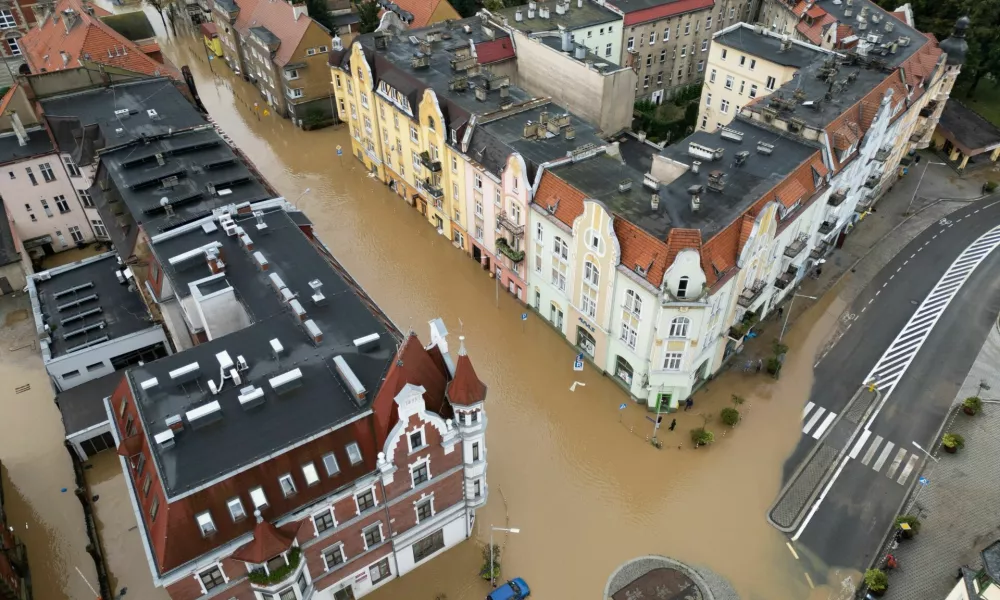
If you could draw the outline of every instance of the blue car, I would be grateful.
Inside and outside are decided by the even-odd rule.
[[[521,600],[530,596],[530,590],[526,582],[521,578],[515,578],[494,590],[487,596],[487,600]]]

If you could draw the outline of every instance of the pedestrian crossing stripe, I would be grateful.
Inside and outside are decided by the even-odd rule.
[[[862,465],[871,469],[877,473],[884,474],[887,478],[895,480],[898,485],[905,485],[918,466],[922,456],[914,452],[909,452],[904,446],[898,446],[878,435],[872,440],[872,431],[865,429],[854,444],[848,456],[852,460],[857,460]]]
[[[832,424],[839,413],[828,411],[824,408],[809,402],[804,409],[802,418],[805,423],[802,430],[803,434],[809,434],[815,439],[819,439]]]

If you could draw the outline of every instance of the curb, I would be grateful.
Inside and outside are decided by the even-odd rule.
[[[866,387],[862,384],[841,411],[837,419],[827,430],[822,439],[817,442],[793,473],[788,482],[779,492],[776,500],[768,510],[765,516],[768,523],[783,533],[792,533],[801,523],[807,510],[800,511],[789,527],[781,526],[774,521],[771,516],[777,506],[786,495],[823,445],[823,441],[827,438],[835,426],[842,420],[849,410],[865,391]],[[860,430],[864,428],[865,418],[871,410],[870,406],[864,416],[856,426],[844,448],[839,452],[832,465],[826,469],[819,483],[815,486],[806,502],[806,506],[811,506],[814,502],[825,484],[829,481],[838,464],[846,453]],[[871,406],[876,405],[881,398],[881,392],[875,390],[875,399]]]

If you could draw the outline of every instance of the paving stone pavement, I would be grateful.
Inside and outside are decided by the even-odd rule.
[[[794,481],[784,492],[769,514],[771,520],[781,528],[790,529],[794,527],[798,518],[803,512],[812,494],[822,482],[825,474],[836,461],[838,453],[837,449],[823,444],[808,460],[808,464],[796,475]]]
[[[952,455],[936,449],[935,456],[940,459],[923,474],[930,482],[915,493],[906,512],[919,516],[922,525],[920,533],[891,551],[899,562],[899,570],[889,572],[889,587],[885,600],[944,599],[955,584],[958,567],[965,565],[976,571],[981,567],[979,553],[986,546],[1000,538],[1000,503],[995,502],[1000,493],[1000,471],[997,467],[997,457],[1000,453],[1000,404],[984,403],[983,412],[971,418],[958,410],[953,422],[945,429],[965,436],[965,448]],[[984,399],[1000,398],[1000,334],[994,327],[955,400],[956,405],[969,396],[976,395],[980,381],[985,381],[993,388],[982,393]]]

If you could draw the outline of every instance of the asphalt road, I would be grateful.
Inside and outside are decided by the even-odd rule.
[[[895,444],[878,473],[874,468],[886,445],[879,447],[867,466],[861,454],[848,462],[797,541],[827,566],[865,568],[923,463],[922,456],[904,486],[897,479],[916,450],[913,441],[929,449],[946,413],[1000,311],[1000,249],[988,256],[959,290],[871,425],[870,445],[879,436]],[[839,414],[868,374],[951,264],[976,239],[1000,223],[1000,202],[974,203],[947,216],[952,226],[933,224],[887,264],[857,299],[850,310],[850,328],[818,363],[809,402]],[[784,468],[786,480],[818,441],[805,434]],[[898,451],[906,451],[892,478],[886,476]],[[814,565],[813,578],[821,582],[826,576],[825,565]]]

